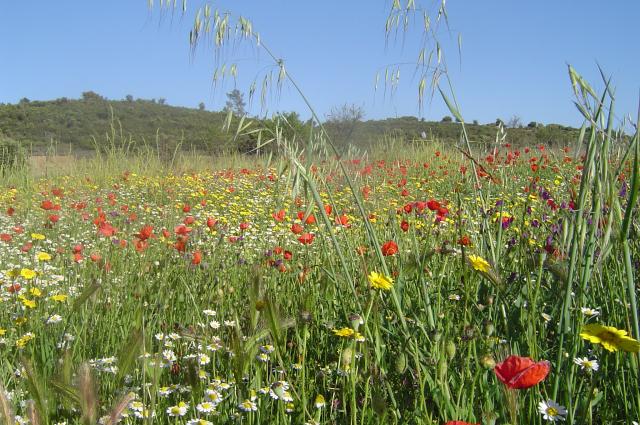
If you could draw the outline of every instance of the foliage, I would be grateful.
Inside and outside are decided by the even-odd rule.
[[[185,151],[195,150],[212,153],[235,149],[234,137],[223,130],[226,113],[205,111],[203,102],[199,110],[172,106],[139,99],[134,101],[132,96],[124,101],[107,100],[98,95],[88,95],[85,101],[62,98],[52,101],[32,101],[15,105],[0,105],[0,131],[25,145],[33,145],[34,152],[45,152],[52,140],[74,152],[86,152],[94,150],[96,141],[100,142],[109,131],[114,119],[118,121],[125,135],[134,139],[137,146],[147,145],[169,151],[178,145]],[[406,117],[361,121],[364,113],[357,107],[346,105],[347,111],[336,109],[325,121],[326,130],[344,147],[352,146],[368,150],[389,135],[410,141],[419,138],[423,132],[431,139],[447,143],[457,143],[460,137],[460,127],[452,122],[438,122],[421,120],[415,117]],[[551,124],[537,127],[509,129],[506,141],[515,146],[520,146],[541,143],[565,146],[577,137],[579,130],[569,127]],[[488,145],[494,141],[496,129],[493,123],[469,126],[468,131],[471,140],[482,145]],[[299,116],[291,112],[283,116],[291,124],[285,128],[285,135],[290,138],[296,133],[299,141],[308,135],[309,126],[303,123]],[[274,117],[264,120],[266,128],[275,129]],[[244,141],[251,145],[257,140],[249,141],[245,136]],[[247,146],[237,148],[245,152]],[[262,120],[253,119],[258,125]]]
[[[221,130],[226,114],[160,104],[147,100],[108,100],[92,92],[83,93],[83,100],[58,99],[51,101],[33,101],[16,105],[0,105],[0,130],[10,137],[24,144],[32,144],[35,152],[44,152],[53,140],[62,146],[67,146],[74,152],[92,151],[96,140],[102,140],[105,133],[110,132],[110,127],[114,120],[119,121],[123,132],[134,139],[139,146],[175,145],[181,143],[183,149],[213,152],[228,149],[229,136]]]

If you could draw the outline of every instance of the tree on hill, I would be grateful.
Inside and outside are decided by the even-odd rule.
[[[358,123],[361,122],[365,115],[363,107],[353,104],[345,104],[339,107],[334,107],[327,116],[326,124],[334,140],[338,143],[345,143],[349,142]]]
[[[85,101],[100,101],[105,100],[105,98],[95,92],[91,91],[87,91],[82,93],[82,100]]]
[[[223,112],[227,112],[231,111],[235,116],[241,117],[247,114],[245,110],[246,105],[243,94],[240,90],[235,89],[225,95],[227,96],[227,101]]]
[[[508,127],[513,129],[514,128],[520,128],[523,126],[522,121],[522,119],[517,115],[513,115],[509,120],[507,126]]]

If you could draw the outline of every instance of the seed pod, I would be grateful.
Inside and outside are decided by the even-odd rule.
[[[488,369],[492,369],[496,366],[496,362],[492,356],[487,354],[483,356],[480,360],[481,365],[486,368]]]
[[[342,351],[341,358],[341,364],[343,369],[345,370],[349,370],[351,365],[353,350],[350,348],[346,348]]]
[[[485,322],[484,326],[484,330],[485,336],[489,337],[492,336],[495,330],[495,328],[492,322]]]
[[[445,349],[447,355],[450,360],[454,358],[456,353],[456,346],[454,342],[450,340],[446,342]]]
[[[404,373],[407,367],[407,361],[406,356],[404,353],[400,353],[396,358],[395,365],[395,369],[398,374],[400,374]]]

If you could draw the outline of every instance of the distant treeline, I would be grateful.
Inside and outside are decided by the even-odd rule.
[[[18,141],[22,147],[37,153],[46,151],[53,143],[58,149],[76,152],[89,152],[110,140],[114,127],[120,142],[125,138],[139,147],[144,145],[172,152],[179,144],[181,149],[211,152],[244,150],[253,145],[253,138],[234,138],[235,133],[230,134],[222,130],[227,113],[223,111],[215,112],[207,111],[201,103],[198,108],[177,107],[168,105],[164,99],[152,100],[134,99],[131,95],[122,100],[109,100],[93,92],[85,92],[80,100],[63,98],[50,101],[32,101],[24,98],[17,104],[0,104],[0,135]],[[344,148],[350,145],[363,149],[390,138],[413,140],[424,139],[455,143],[460,139],[461,126],[448,117],[436,122],[410,117],[391,118],[380,120],[354,120],[350,117],[333,117],[324,124],[337,144]],[[540,143],[563,146],[576,140],[578,129],[554,124],[544,125],[533,122],[525,126],[518,122],[510,124],[515,128],[507,128],[505,142],[514,145],[528,145]],[[494,142],[500,121],[486,124],[468,123],[467,130],[472,141],[482,144]],[[287,123],[300,137],[308,134],[307,129],[310,124],[302,122],[296,113],[286,113]],[[268,127],[274,125],[274,120],[259,120]]]

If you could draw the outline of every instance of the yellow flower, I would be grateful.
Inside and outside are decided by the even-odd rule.
[[[31,238],[35,240],[44,240],[46,239],[45,235],[37,233],[31,233]]]
[[[352,338],[357,342],[364,342],[365,340],[364,336],[358,332],[350,328],[344,327],[345,328],[337,329],[333,329],[333,333],[337,336],[347,338]]]
[[[382,274],[378,274],[377,272],[373,271],[368,275],[368,280],[372,287],[376,289],[380,289],[388,291],[393,287],[393,279]]]
[[[28,342],[35,338],[35,336],[33,333],[29,332],[17,340],[16,341],[16,346],[21,349],[25,347]]]
[[[324,407],[326,403],[325,400],[324,396],[320,394],[318,394],[315,399],[314,403],[316,408],[320,409]]]
[[[21,301],[24,306],[32,309],[36,307],[36,303],[35,300],[31,300],[26,298],[21,298]]]
[[[50,297],[48,298],[51,300],[58,302],[65,302],[68,296],[63,294],[57,294]]]
[[[485,273],[489,272],[490,268],[490,265],[486,260],[479,256],[473,255],[469,255],[468,258],[474,270],[480,271]]]
[[[51,256],[51,255],[45,252],[41,252],[37,254],[37,259],[40,261],[50,261],[52,257]]]
[[[22,270],[21,268],[20,274],[23,278],[29,280],[34,278],[37,274],[36,272],[30,269],[24,268]]]
[[[345,328],[338,329],[334,329],[333,332],[336,336],[348,338],[353,336],[355,335],[355,331],[354,330],[350,328],[344,327]]]
[[[640,342],[628,336],[627,335],[627,331],[618,329],[614,327],[597,324],[589,324],[584,326],[580,335],[584,339],[596,344],[600,344],[608,351],[613,352],[620,350],[636,353],[640,351]]]

